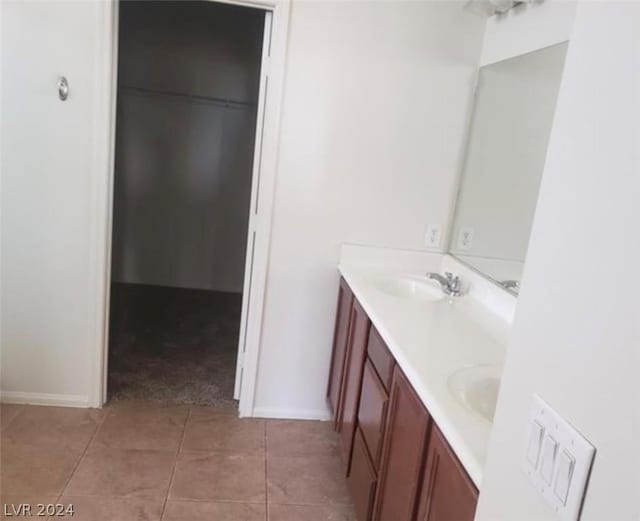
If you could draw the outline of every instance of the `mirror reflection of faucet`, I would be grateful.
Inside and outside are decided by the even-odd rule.
[[[427,272],[426,275],[427,278],[439,282],[441,286],[443,291],[446,295],[456,297],[461,295],[461,290],[462,282],[459,276],[455,276],[450,272],[445,272],[444,276],[439,274],[435,272]]]
[[[516,280],[512,280],[508,279],[510,280],[504,280],[499,282],[499,283],[504,289],[515,291],[513,292],[518,293],[520,288],[520,281]]]

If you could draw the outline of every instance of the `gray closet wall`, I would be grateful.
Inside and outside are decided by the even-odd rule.
[[[242,290],[249,207],[264,16],[259,10],[206,2],[127,1],[120,4],[120,29],[112,277],[113,281],[238,292]]]

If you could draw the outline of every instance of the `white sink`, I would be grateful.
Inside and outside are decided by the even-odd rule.
[[[429,280],[423,275],[401,275],[392,277],[380,279],[376,284],[378,289],[383,292],[390,295],[401,298],[414,299],[426,301],[437,301],[443,299],[445,296],[442,290],[436,283]]]
[[[493,422],[500,384],[501,368],[495,365],[478,365],[463,368],[451,374],[448,379],[449,390],[460,404],[469,410],[490,423]]]

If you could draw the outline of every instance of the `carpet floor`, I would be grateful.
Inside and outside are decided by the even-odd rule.
[[[228,408],[238,406],[233,396],[242,294],[130,284],[113,283],[112,287],[110,325],[108,393],[111,400],[142,400],[166,403],[204,405]]]

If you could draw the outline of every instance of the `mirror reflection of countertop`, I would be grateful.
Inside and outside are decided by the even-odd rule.
[[[412,253],[412,261],[403,265],[402,258],[393,263],[389,252],[383,263],[354,262],[353,256],[347,255],[341,258],[339,270],[385,342],[402,370],[474,482],[479,488],[488,447],[491,424],[486,418],[491,415],[491,404],[486,404],[486,397],[479,395],[476,406],[481,412],[475,411],[456,395],[455,385],[466,378],[465,369],[479,367],[479,371],[469,370],[471,387],[476,386],[479,393],[495,393],[495,380],[483,379],[483,368],[490,368],[499,377],[504,360],[509,324],[469,294],[458,298],[431,298],[429,289],[421,288],[416,297],[400,284],[400,291],[395,292],[394,281],[422,277],[426,271],[440,271],[444,255]],[[481,377],[473,379],[476,374]]]

